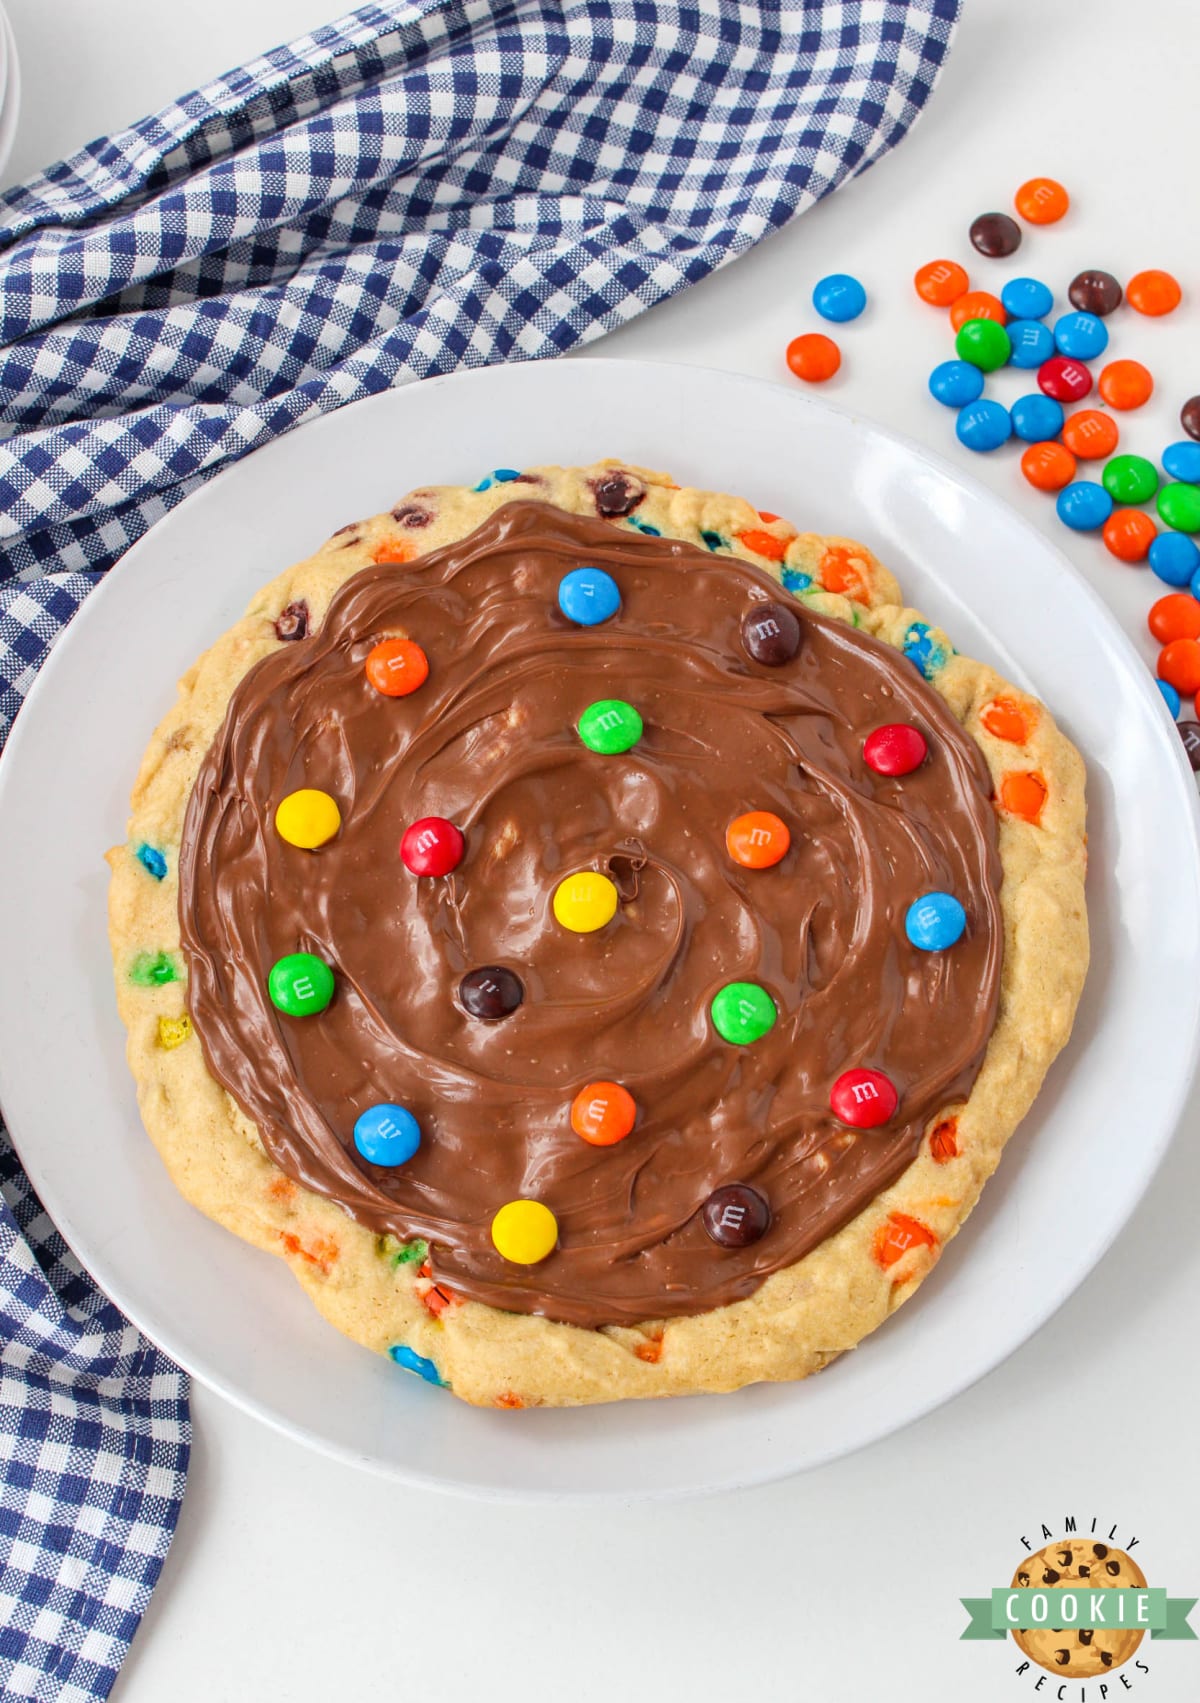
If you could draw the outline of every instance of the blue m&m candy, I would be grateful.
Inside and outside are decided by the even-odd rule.
[[[1072,530],[1087,531],[1101,528],[1113,511],[1113,499],[1101,485],[1092,481],[1074,481],[1063,488],[1056,501],[1056,509],[1059,519]]]
[[[1032,369],[1040,366],[1054,354],[1054,339],[1049,329],[1039,321],[1031,319],[1011,320],[1007,327],[1012,349],[1009,361],[1011,365],[1024,369]]]
[[[613,577],[598,567],[584,566],[567,573],[560,582],[558,593],[559,608],[568,619],[582,626],[598,625],[608,620],[617,613],[621,602],[619,589]]]
[[[985,382],[984,375],[979,367],[962,360],[949,360],[939,364],[931,373],[928,381],[930,393],[940,402],[947,406],[958,408],[978,400],[982,394]]]
[[[406,1345],[398,1344],[389,1348],[388,1353],[393,1362],[430,1383],[439,1386],[444,1384],[434,1361],[421,1355]]]
[[[1025,442],[1038,443],[1054,439],[1062,429],[1064,421],[1064,411],[1057,401],[1040,393],[1031,393],[1016,399],[1010,410],[1013,430],[1016,436]]]
[[[1188,483],[1200,483],[1200,442],[1185,440],[1170,445],[1164,450],[1161,457],[1163,468],[1172,480]]]
[[[828,321],[843,323],[856,319],[864,310],[867,300],[865,288],[857,278],[846,274],[833,274],[823,278],[815,285],[812,296],[813,305],[819,315]]]
[[[1181,707],[1181,700],[1179,692],[1167,682],[1162,680],[1156,680],[1156,684],[1173,718],[1177,717]]]
[[[1054,324],[1054,341],[1059,353],[1077,360],[1091,360],[1102,354],[1107,347],[1109,339],[1107,330],[1102,320],[1091,313],[1075,311],[1062,315]]]
[[[1053,303],[1053,293],[1043,281],[1025,277],[1017,277],[1006,282],[1000,293],[1001,301],[1011,320],[1037,320],[1042,318],[1051,310]]]
[[[1149,564],[1154,573],[1167,584],[1178,587],[1191,584],[1195,594],[1194,576],[1200,573],[1200,552],[1191,538],[1185,534],[1167,531],[1159,533],[1151,543],[1148,553]]]
[[[973,451],[986,452],[998,448],[1012,436],[1012,423],[1008,410],[998,403],[985,399],[969,404],[960,410],[956,423],[956,433],[961,443]]]
[[[420,1146],[420,1126],[411,1112],[399,1105],[382,1103],[369,1108],[359,1116],[354,1127],[354,1141],[359,1154],[370,1163],[384,1167],[394,1167],[404,1164],[414,1156]]]
[[[957,943],[966,928],[966,914],[960,902],[949,893],[934,891],[921,896],[908,909],[905,920],[905,928],[908,939],[916,947],[924,951],[943,951]]]

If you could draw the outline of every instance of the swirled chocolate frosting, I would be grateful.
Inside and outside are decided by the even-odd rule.
[[[434,1277],[465,1298],[587,1326],[696,1313],[745,1297],[845,1224],[914,1159],[929,1120],[971,1090],[996,1016],[1002,943],[996,834],[986,765],[947,708],[902,653],[796,602],[802,641],[793,661],[767,667],[746,653],[740,623],[757,599],[782,595],[770,577],[742,562],[532,502],[512,502],[468,536],[410,564],[368,567],[341,587],[318,630],[264,658],[238,683],[189,801],[180,860],[180,912],[190,1011],[211,1072],[255,1123],[281,1170],[376,1231],[428,1239]],[[535,1267],[507,1263],[489,1237],[496,1210],[518,1197],[542,1200],[558,1217],[559,1247]],[[578,1088],[596,1079],[623,1083],[639,1106],[634,1132],[614,1146],[592,1147],[573,1132],[568,1111]],[[271,1005],[266,978],[276,959],[310,951],[333,966],[337,992],[320,1015],[290,1018]],[[384,1170],[358,1156],[352,1130],[363,1110],[382,1102],[406,1105],[421,1123],[421,1148],[406,1165]],[[898,1112],[881,1129],[847,1130],[830,1113],[831,1083],[859,1065],[884,1070],[900,1092]],[[551,910],[557,882],[580,869],[610,873],[622,898],[614,920],[592,935],[567,932]],[[747,1247],[719,1247],[701,1222],[706,1197],[729,1183],[749,1184],[770,1203],[768,1231]],[[731,980],[760,983],[779,1008],[774,1028],[747,1047],[723,1041],[709,1016],[713,995]],[[302,786],[326,790],[342,811],[338,837],[313,853],[284,842],[273,826],[278,801]],[[449,818],[466,836],[463,862],[443,879],[413,877],[397,853],[406,825],[428,815]],[[621,610],[602,626],[572,626],[557,607],[561,576],[582,563],[604,567],[620,585]],[[429,680],[409,697],[383,697],[363,673],[372,645],[395,633],[415,639],[429,656]],[[726,825],[749,810],[773,811],[791,827],[791,849],[773,869],[742,868],[726,851]],[[905,937],[907,906],[932,889],[954,893],[967,910],[967,933],[950,951],[920,952]],[[631,702],[645,721],[642,740],[621,756],[587,750],[575,730],[582,710],[603,697]],[[863,763],[863,738],[884,722],[916,723],[931,749],[920,770],[890,779]],[[472,1018],[457,998],[464,972],[500,964],[521,977],[524,1002],[501,1022]]]

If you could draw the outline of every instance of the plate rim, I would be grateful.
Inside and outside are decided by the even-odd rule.
[[[1100,1263],[1137,1210],[1179,1128],[1200,1064],[1200,977],[1191,1001],[1191,1049],[1179,1072],[1176,1090],[1136,1187],[1126,1195],[1125,1210],[1085,1266],[1044,1296],[1041,1308],[1026,1314],[1013,1339],[986,1353],[985,1364],[945,1380],[898,1424],[886,1423],[844,1448],[838,1441],[810,1451],[800,1464],[786,1460],[698,1485],[549,1488],[483,1484],[368,1455],[321,1433],[242,1389],[203,1355],[197,1360],[169,1345],[171,1333],[147,1328],[140,1303],[131,1304],[105,1276],[94,1281],[137,1328],[187,1372],[242,1411],[326,1456],[394,1480],[475,1499],[514,1501],[670,1500],[774,1482],[846,1457],[907,1428],[972,1387],[1037,1335]],[[1200,807],[1189,763],[1164,714],[1154,682],[1122,624],[1090,581],[1032,521],[976,477],[905,434],[819,396],[793,391],[782,382],[696,363],[588,355],[586,365],[613,375],[681,372],[740,387],[762,388],[811,411],[837,417],[853,429],[879,434],[937,476],[1005,514],[1084,595],[1126,673],[1136,680],[1139,695],[1157,710],[1152,720],[1189,809],[1191,883],[1200,915]],[[11,754],[37,735],[28,733],[80,639],[97,617],[87,612],[127,563],[156,548],[176,515],[188,516],[244,466],[261,453],[285,452],[293,430],[221,469],[132,545],[89,596],[47,656],[17,716],[0,759],[0,833],[5,819]],[[309,429],[340,430],[353,410],[391,407],[390,399],[431,385],[440,389],[512,379],[518,370],[532,383],[565,381],[578,360],[506,363],[463,370],[391,387],[305,423]],[[108,1269],[104,1257],[84,1262],[76,1250],[76,1219],[59,1198],[56,1184],[25,1161],[23,1131],[7,1122],[15,1151],[43,1205],[84,1269]],[[5,1037],[0,1033],[0,1104],[5,1100],[10,1077]]]

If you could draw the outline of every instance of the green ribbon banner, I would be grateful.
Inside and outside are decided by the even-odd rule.
[[[1080,1585],[1045,1589],[1000,1587],[993,1589],[989,1597],[959,1599],[971,1618],[960,1639],[968,1641],[1004,1639],[1009,1631],[1050,1627],[1055,1629],[1080,1627],[1145,1630],[1155,1639],[1194,1640],[1198,1637],[1187,1621],[1197,1598],[1169,1598],[1165,1589],[1089,1589]]]

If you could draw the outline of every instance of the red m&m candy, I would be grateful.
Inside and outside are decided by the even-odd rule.
[[[890,776],[902,776],[913,772],[924,762],[928,752],[927,742],[918,728],[909,724],[887,724],[877,729],[865,739],[863,750],[864,759],[868,766],[877,773]]]
[[[1037,382],[1040,389],[1046,394],[1059,401],[1079,401],[1090,392],[1093,382],[1091,373],[1083,364],[1066,356],[1058,355],[1047,360],[1038,371]]]
[[[868,1129],[877,1127],[889,1121],[897,1109],[899,1098],[894,1085],[884,1073],[870,1068],[860,1068],[845,1072],[835,1081],[830,1094],[831,1109],[840,1122],[853,1128]]]
[[[411,873],[418,876],[440,877],[450,874],[461,862],[464,852],[464,839],[460,830],[448,820],[436,817],[418,819],[408,827],[400,841],[400,856]]]

